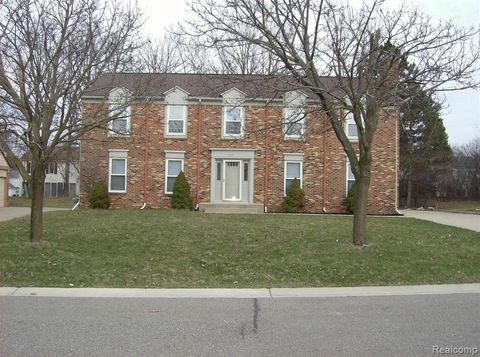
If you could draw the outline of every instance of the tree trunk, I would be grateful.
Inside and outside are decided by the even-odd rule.
[[[412,190],[412,180],[410,174],[408,175],[407,188],[407,193],[406,206],[407,208],[411,208],[411,204]]]
[[[368,242],[366,232],[367,215],[368,203],[368,194],[370,182],[370,177],[366,175],[361,175],[356,181],[356,190],[354,211],[353,232],[353,243],[360,246],[367,245]]]
[[[43,210],[44,192],[45,172],[43,168],[39,168],[38,172],[33,172],[32,174],[31,195],[32,199],[31,206],[31,215],[30,238],[30,243],[38,243],[42,241],[43,237]]]

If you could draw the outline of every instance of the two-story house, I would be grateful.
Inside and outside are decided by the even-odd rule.
[[[107,183],[113,207],[137,207],[170,208],[173,187],[177,174],[183,170],[190,184],[197,208],[221,210],[235,204],[267,212],[279,212],[285,195],[294,178],[299,179],[305,194],[305,212],[345,212],[345,197],[354,179],[346,156],[325,114],[320,110],[315,97],[306,90],[295,86],[288,77],[223,75],[207,74],[122,74],[102,76],[83,98],[83,120],[93,120],[104,109],[102,118],[114,114],[114,118],[107,127],[94,129],[81,141],[80,160],[80,200],[82,205],[88,205],[88,196],[94,181],[101,179]],[[372,176],[368,211],[373,214],[395,214],[397,205],[398,169],[398,115],[395,107],[386,107],[382,112],[372,150],[373,156]],[[352,141],[357,140],[356,126],[352,124],[349,113],[345,113],[345,130]],[[134,98],[125,107],[118,106],[120,98]]]

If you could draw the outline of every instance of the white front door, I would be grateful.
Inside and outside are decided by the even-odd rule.
[[[224,160],[223,165],[223,200],[228,201],[240,201],[241,199],[241,160]]]

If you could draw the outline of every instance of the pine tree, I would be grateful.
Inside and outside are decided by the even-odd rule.
[[[191,210],[193,207],[193,199],[190,193],[190,187],[182,170],[177,177],[173,188],[172,203],[172,207],[176,209],[187,209]]]
[[[401,196],[405,198],[407,207],[411,207],[414,203],[418,206],[427,204],[428,199],[436,194],[439,189],[438,177],[447,171],[452,158],[452,150],[448,143],[448,139],[441,115],[441,104],[434,98],[433,94],[426,91],[419,85],[413,81],[409,81],[408,78],[415,78],[417,74],[415,66],[404,59],[400,64],[400,75],[404,77],[403,85],[398,91],[403,104],[399,107],[401,120],[400,147]]]
[[[292,183],[288,190],[282,206],[282,211],[286,213],[294,213],[302,211],[304,204],[304,193],[301,188],[299,180],[295,177]]]
[[[89,199],[90,207],[93,208],[108,209],[110,206],[110,200],[106,184],[102,180],[98,180],[100,181],[95,182],[92,189]]]

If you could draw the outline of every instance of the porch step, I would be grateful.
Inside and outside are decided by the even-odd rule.
[[[249,214],[253,214],[264,213],[264,208],[263,204],[236,203],[199,203],[199,210],[208,213],[232,213]]]

